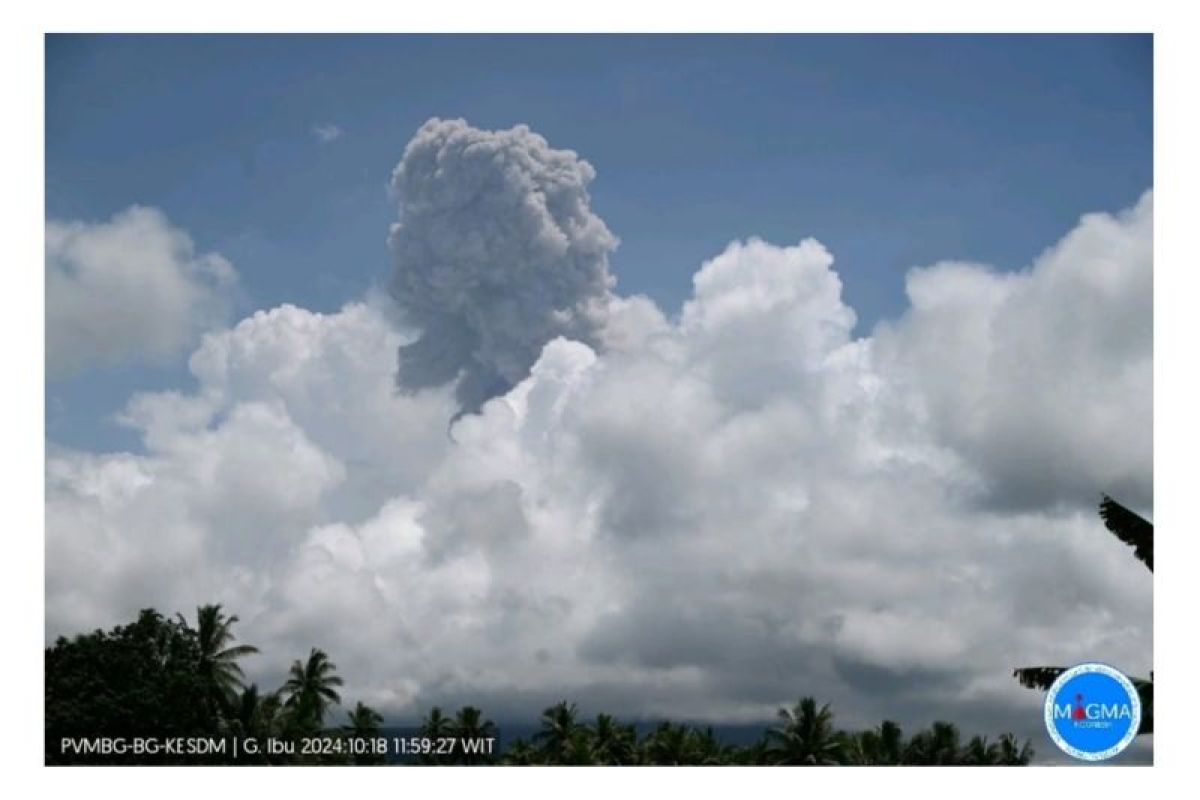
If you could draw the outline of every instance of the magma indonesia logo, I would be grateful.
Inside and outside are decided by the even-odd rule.
[[[1125,675],[1108,665],[1096,663],[1084,663],[1068,669],[1056,679],[1047,693],[1044,713],[1046,726],[1050,736],[1060,749],[1075,758],[1088,761],[1102,761],[1113,757],[1125,750],[1137,735],[1141,718],[1141,703],[1134,686]]]

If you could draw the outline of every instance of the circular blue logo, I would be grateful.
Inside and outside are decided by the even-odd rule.
[[[1141,703],[1134,686],[1125,675],[1108,665],[1097,663],[1084,663],[1068,669],[1055,680],[1047,693],[1044,712],[1045,723],[1050,736],[1060,749],[1075,758],[1088,761],[1102,761],[1113,757],[1125,750],[1137,735],[1141,719]]]

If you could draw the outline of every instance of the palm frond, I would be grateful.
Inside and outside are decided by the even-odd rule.
[[[226,649],[218,653],[214,657],[215,660],[226,661],[238,658],[246,655],[257,654],[259,651],[257,647],[250,645],[240,645]]]
[[[1066,671],[1066,667],[1037,666],[1039,667],[1027,667],[1014,669],[1013,674],[1025,688],[1047,690],[1059,676]]]
[[[1133,547],[1135,556],[1153,572],[1153,524],[1126,508],[1105,494],[1100,505],[1100,514],[1107,529],[1125,544]]]

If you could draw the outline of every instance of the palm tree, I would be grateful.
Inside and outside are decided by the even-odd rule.
[[[952,723],[941,721],[935,721],[931,727],[932,749],[936,764],[953,764],[958,762],[960,753],[960,736],[958,728]]]
[[[1105,493],[1100,505],[1099,511],[1107,529],[1121,541],[1134,548],[1134,555],[1153,572],[1153,524],[1118,503]]]
[[[262,727],[263,702],[256,684],[252,684],[243,690],[233,705],[232,716],[226,722],[227,730],[240,737],[260,737],[270,735]],[[260,754],[244,753],[245,758],[251,763],[263,763],[266,757]]]
[[[999,744],[989,743],[987,737],[976,735],[971,738],[961,756],[961,763],[974,766],[984,766],[1000,764]]]
[[[1153,572],[1153,524],[1104,494],[1099,507],[1099,513],[1107,529],[1121,541],[1134,548],[1134,555]],[[1023,687],[1046,691],[1067,668],[1059,666],[1018,667],[1013,673]],[[1129,677],[1139,696],[1142,709],[1142,716],[1137,735],[1153,734],[1153,671],[1148,679]]]
[[[923,765],[949,765],[958,763],[960,757],[959,734],[957,727],[951,723],[937,720],[929,729],[920,731],[911,738],[905,750],[903,761],[908,764]]]
[[[371,740],[378,737],[383,720],[383,716],[370,707],[359,701],[353,710],[348,712],[348,722],[340,728],[342,735],[350,739],[363,740]],[[371,765],[384,763],[383,754],[375,751],[373,747],[356,748],[352,755],[353,763],[357,765]]]
[[[284,706],[284,701],[279,690],[260,697],[259,726],[268,736],[281,736],[285,733],[286,721],[286,714]]]
[[[716,736],[712,728],[708,726],[701,730],[693,728],[691,732],[689,744],[691,763],[704,766],[719,765],[728,763],[733,759],[731,749],[725,746]]]
[[[440,707],[434,706],[422,722],[419,731],[419,737],[432,740],[449,737],[452,723],[451,719],[445,716]]]
[[[621,725],[612,715],[601,713],[597,717],[592,730],[592,746],[597,762],[608,765],[625,765],[636,762],[636,731],[632,725]]]
[[[227,714],[231,710],[239,692],[243,687],[244,674],[237,662],[238,658],[258,652],[257,648],[249,645],[231,645],[236,639],[230,628],[239,620],[236,615],[225,618],[220,604],[200,606],[196,611],[197,622],[196,630],[199,652],[198,672],[205,686],[210,711],[214,716]],[[178,615],[181,622],[186,626],[186,620],[182,615]]]
[[[594,748],[593,732],[585,725],[578,725],[571,732],[562,754],[557,763],[564,765],[579,766],[599,765],[603,763]]]
[[[734,748],[731,753],[731,763],[748,766],[770,765],[770,743],[764,735],[749,745],[739,748]]]
[[[524,739],[520,738],[506,749],[502,757],[502,763],[517,766],[524,766],[539,765],[543,763],[541,751]]]
[[[541,730],[534,734],[533,741],[539,745],[550,763],[561,763],[577,727],[578,710],[576,704],[564,700],[545,709],[541,717]]]
[[[1031,743],[1027,741],[1022,745],[1018,745],[1016,738],[1010,733],[1005,733],[1000,738],[997,764],[1009,766],[1022,766],[1027,765],[1032,761],[1034,753]]]
[[[876,765],[877,754],[879,747],[877,732],[870,730],[856,732],[840,732],[841,742],[840,750],[841,756],[841,763],[849,765],[862,766]]]
[[[644,764],[659,765],[684,765],[692,763],[693,744],[688,726],[665,721],[659,724],[642,742],[642,760]]]
[[[320,729],[329,703],[340,703],[341,698],[335,688],[343,685],[343,679],[335,674],[336,665],[331,662],[325,652],[313,647],[305,663],[295,660],[282,690],[287,693],[286,706],[295,713],[298,725],[305,730]]]
[[[914,734],[908,741],[901,761],[907,765],[919,765],[926,766],[936,764],[931,732],[927,730],[921,730]]]
[[[234,702],[230,717],[227,722],[227,729],[238,736],[262,739],[284,736],[284,732],[281,717],[281,701],[279,695],[273,691],[262,695],[255,683],[243,690]],[[271,761],[271,757],[264,753],[255,754],[243,753],[242,758],[251,763],[267,763]]]
[[[464,706],[456,715],[450,727],[451,734],[456,740],[454,748],[455,763],[466,765],[489,763],[493,761],[492,746],[498,737],[498,728],[492,720],[484,718],[481,710],[472,706]]]
[[[899,765],[902,761],[905,743],[902,730],[898,724],[891,720],[884,720],[878,729],[879,745],[879,759],[877,763],[889,765]]]
[[[252,684],[243,690],[234,705],[233,716],[229,721],[229,725],[237,734],[245,736],[256,736],[262,705],[257,684]]]
[[[767,754],[772,763],[794,765],[829,765],[838,763],[841,755],[841,744],[832,724],[833,716],[827,704],[818,709],[814,698],[806,697],[800,700],[793,709],[780,709],[778,714],[782,726],[766,732],[771,744]]]
[[[453,720],[446,716],[439,706],[434,706],[422,722],[418,732],[419,738],[434,745],[430,752],[420,754],[417,761],[422,764],[431,765],[450,763],[446,756],[440,752],[439,742],[449,738],[453,735]]]
[[[358,738],[371,738],[377,736],[383,721],[383,716],[370,707],[359,701],[353,710],[348,712],[348,724],[342,726],[343,733]]]
[[[850,764],[861,765],[898,765],[902,763],[905,745],[902,731],[898,724],[890,720],[885,720],[877,728],[860,732],[856,734],[847,734],[844,739],[843,761]]]

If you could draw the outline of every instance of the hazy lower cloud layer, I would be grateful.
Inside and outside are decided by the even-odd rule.
[[[691,299],[670,317],[645,298],[613,294],[606,260],[616,241],[587,204],[591,167],[523,128],[493,134],[434,120],[418,131],[394,176],[403,214],[392,236],[401,324],[385,298],[372,297],[325,315],[283,305],[206,336],[190,360],[195,389],[133,396],[122,418],[144,437],[144,453],[93,454],[50,447],[47,470],[47,635],[117,623],[149,604],[171,612],[217,601],[241,615],[240,637],[263,648],[246,666],[268,685],[312,645],[328,649],[347,681],[345,697],[378,706],[394,719],[413,718],[433,704],[479,704],[496,718],[529,717],[563,696],[619,715],[730,720],[763,720],[804,693],[832,702],[846,726],[892,717],[913,725],[948,717],[969,731],[1038,731],[1040,698],[1011,679],[1013,666],[1103,660],[1140,675],[1151,669],[1151,575],[1100,524],[1094,509],[1102,491],[1152,512],[1151,194],[1119,214],[1090,214],[1024,271],[1004,274],[976,264],[941,263],[909,273],[909,311],[857,339],[831,254],[813,238],[785,247],[754,239],[732,243],[696,272]]]
[[[191,239],[156,209],[134,206],[103,223],[48,221],[46,227],[46,363],[48,377],[62,377],[89,367],[103,367],[132,362],[159,362],[183,355],[203,330],[228,324],[238,277],[230,263],[218,254],[196,254]]]

